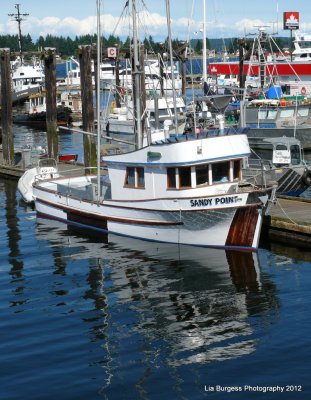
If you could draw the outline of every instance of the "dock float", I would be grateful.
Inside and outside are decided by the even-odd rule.
[[[275,204],[270,208],[270,215],[265,217],[263,223],[264,227],[263,232],[267,232],[270,239],[298,246],[306,247],[311,245],[311,200],[287,196],[278,196]]]

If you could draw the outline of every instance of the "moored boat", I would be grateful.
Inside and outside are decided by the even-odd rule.
[[[37,167],[28,168],[20,178],[18,182],[17,188],[21,195],[23,199],[26,203],[33,203],[34,200],[33,195],[33,189],[32,184],[37,180],[44,180],[53,178],[57,178],[59,176],[58,169],[55,159],[43,158],[38,161]]]
[[[78,154],[74,153],[69,153],[65,154],[58,154],[58,161],[63,162],[69,162],[73,163],[77,162],[78,158]]]
[[[258,248],[263,216],[267,213],[275,192],[275,187],[257,187],[242,182],[242,160],[250,155],[250,149],[245,131],[225,130],[204,131],[197,135],[166,135],[164,131],[157,133],[158,138],[147,134],[148,144],[144,145],[141,123],[137,123],[137,129],[135,133],[137,149],[123,154],[109,154],[100,159],[99,135],[97,145],[97,167],[103,160],[107,169],[106,173],[87,174],[63,176],[58,178],[35,182],[33,186],[33,195],[38,216],[54,219],[79,227],[152,241],[208,247],[240,249],[252,251]],[[136,99],[139,99],[140,87],[140,79],[138,69],[138,54],[135,0],[132,3],[134,39],[134,68],[133,75]],[[97,135],[101,133],[100,110],[97,106]],[[140,107],[136,107],[136,121],[141,121]],[[97,52],[101,48],[97,41]],[[98,41],[101,36],[99,31],[97,35]]]
[[[95,176],[63,177],[34,183],[34,197],[38,215],[78,226],[154,241],[212,247],[234,248],[253,250],[258,247],[262,218],[268,207],[273,191],[272,187],[263,189],[249,185],[241,185],[241,167],[242,159],[248,156],[250,152],[246,135],[242,133],[212,134],[205,134],[195,137],[180,136],[154,143],[136,151],[125,154],[106,156],[104,160],[109,174],[100,176],[100,190]]]
[[[311,184],[311,170],[304,157],[300,142],[297,138],[285,137],[268,138],[264,139],[258,149],[252,153],[251,157],[247,158],[243,168],[243,174],[247,181],[257,185],[268,185],[277,184],[276,194],[280,194],[294,196],[299,196],[309,188]]]

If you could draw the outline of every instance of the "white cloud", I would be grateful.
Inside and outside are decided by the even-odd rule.
[[[96,33],[96,16],[85,16],[85,18],[80,19],[72,17],[47,17],[40,19],[30,16],[22,22],[22,33],[25,35],[30,34],[34,41],[41,35],[45,37],[49,34],[57,36],[72,37],[88,34],[92,34]],[[207,35],[209,38],[220,37],[235,37],[243,35],[250,32],[255,33],[257,29],[256,26],[267,25],[260,19],[243,19],[229,25],[215,21],[207,21]],[[139,13],[137,20],[141,32],[139,37],[147,37],[150,35],[156,40],[162,40],[166,38],[168,34],[166,17],[156,12],[150,13],[144,11]],[[120,20],[119,17],[115,17],[110,14],[101,15],[101,24],[102,34],[106,37],[113,33],[123,39],[129,36],[129,28],[131,24],[128,14]],[[194,37],[193,33],[203,27],[203,21],[191,21],[186,17],[176,19],[172,19],[171,25],[173,38],[178,38],[183,40],[189,37]],[[15,20],[9,20],[4,24],[0,24],[0,34],[17,34],[17,24]],[[306,31],[311,30],[311,24],[301,24],[301,28],[305,29]]]
[[[262,20],[258,19],[243,19],[241,20],[236,22],[234,25],[235,30],[239,33],[245,33],[247,34],[251,32],[252,33],[254,33],[258,31],[258,27],[261,26],[266,26],[270,24],[268,24],[263,22]],[[272,23],[271,26],[272,28]]]

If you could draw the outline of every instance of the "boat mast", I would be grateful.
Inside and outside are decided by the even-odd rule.
[[[100,150],[101,140],[100,142],[101,136],[101,126],[100,103],[100,77],[101,55],[101,44],[100,9],[100,0],[96,0],[97,12],[97,72],[96,70],[97,76],[97,84],[96,101],[97,123],[97,200],[99,203],[100,197]]]
[[[206,66],[207,58],[206,39],[206,0],[203,0],[203,86],[206,81],[207,83],[207,64]]]
[[[169,50],[170,54],[171,74],[172,86],[173,96],[175,124],[175,131],[177,135],[178,133],[178,120],[176,102],[175,81],[175,79],[173,67],[174,66],[173,61],[172,39],[171,34],[171,27],[170,8],[170,4],[169,0],[166,0],[166,12],[167,16],[168,34]]]
[[[21,25],[21,21],[25,20],[24,19],[23,17],[25,17],[29,15],[28,13],[20,13],[20,4],[15,4],[15,8],[17,9],[17,13],[16,14],[12,13],[13,14],[8,14],[8,16],[14,17],[15,20],[18,24],[18,39],[19,49],[21,60],[22,58],[22,42]]]
[[[133,29],[133,56],[134,62],[133,69],[134,87],[135,93],[134,93],[136,125],[136,144],[140,149],[143,145],[142,131],[141,122],[141,115],[140,92],[140,67],[138,49],[137,25],[136,16],[136,1],[132,0],[132,7]]]

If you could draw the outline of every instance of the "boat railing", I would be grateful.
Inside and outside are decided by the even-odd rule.
[[[173,134],[169,137],[165,139],[155,141],[150,144],[153,145],[157,145],[167,143],[185,142],[183,141],[202,139],[210,137],[215,137],[219,136],[245,134],[248,132],[249,128],[247,127],[236,128],[234,127],[228,127],[223,129],[216,129],[204,130],[198,133],[190,133],[176,134],[178,135]]]

